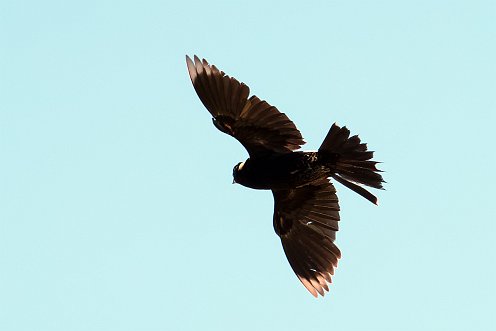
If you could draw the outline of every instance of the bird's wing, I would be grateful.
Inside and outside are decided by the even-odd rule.
[[[334,243],[335,233],[338,229],[339,213],[339,206],[335,188],[326,177],[307,185],[293,189],[285,190],[273,190],[275,204],[273,220],[274,229],[281,239],[284,251],[292,268],[299,279],[310,293],[316,297],[318,293],[323,296],[325,292],[329,290],[327,283],[331,283],[331,277],[341,255],[340,251]]]
[[[248,86],[227,75],[203,59],[202,61],[195,55],[194,62],[186,55],[188,71],[194,87],[201,101],[213,117],[214,125],[221,131],[234,137],[241,142],[252,158],[269,152],[286,153],[298,149],[305,143],[299,131],[294,124],[285,114],[280,112],[273,106],[255,96],[249,97],[250,92]]]

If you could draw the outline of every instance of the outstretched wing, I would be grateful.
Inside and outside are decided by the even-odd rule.
[[[273,190],[275,204],[273,222],[275,231],[280,237],[284,251],[292,268],[299,279],[310,293],[316,297],[318,293],[323,296],[329,289],[327,283],[331,283],[331,277],[341,255],[340,251],[334,243],[336,230],[338,232],[339,210],[338,200],[334,186],[325,177],[318,181],[305,186],[287,190]]]
[[[201,62],[197,56],[194,57],[194,62],[186,55],[187,67],[194,87],[201,101],[213,117],[214,124],[219,130],[232,136],[242,143],[252,157],[259,156],[268,152],[285,153],[298,149],[305,143],[299,131],[294,124],[285,114],[280,112],[273,106],[255,96],[249,97],[249,87],[233,78],[228,76],[213,65],[211,66],[204,58]]]

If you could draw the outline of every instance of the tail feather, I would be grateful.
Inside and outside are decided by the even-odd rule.
[[[380,162],[372,161],[374,151],[368,151],[366,143],[362,143],[357,135],[350,137],[350,131],[345,127],[340,128],[337,124],[333,124],[319,149],[319,154],[326,155],[336,155],[331,159],[335,162],[329,165],[334,171],[332,177],[345,186],[346,186],[377,205],[377,198],[357,183],[379,189],[383,188],[382,184],[384,181],[380,173],[381,171],[375,166]]]
[[[333,178],[338,182],[352,190],[368,200],[377,205],[378,203],[378,198],[364,188],[358,185],[344,179],[334,174]]]

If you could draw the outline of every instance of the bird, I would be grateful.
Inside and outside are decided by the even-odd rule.
[[[367,149],[367,144],[362,143],[358,135],[350,136],[350,132],[345,126],[341,127],[334,122],[317,151],[300,151],[305,142],[300,132],[289,118],[275,107],[254,95],[250,95],[249,87],[235,78],[227,75],[214,65],[210,65],[205,59],[200,60],[195,54],[193,59],[186,55],[187,67],[192,84],[200,100],[211,115],[214,126],[219,130],[237,139],[245,148],[250,156],[245,161],[237,163],[233,169],[233,182],[254,189],[272,191],[274,200],[273,227],[281,241],[284,252],[292,269],[302,284],[314,297],[323,296],[328,292],[338,261],[341,257],[341,250],[334,244],[338,228],[340,206],[332,179],[353,191],[375,204],[379,199],[362,186],[383,189],[384,182],[381,172],[376,166],[379,162],[372,160],[374,152]]]

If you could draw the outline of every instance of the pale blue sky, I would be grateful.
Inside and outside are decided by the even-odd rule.
[[[496,297],[496,210],[494,196],[496,158],[493,145],[496,115],[496,6],[494,1],[318,1],[312,2],[270,1],[183,1],[20,1],[0,0],[0,330],[464,330],[495,330]],[[232,167],[248,155],[238,142],[216,130],[192,88],[185,65],[185,54],[197,54],[249,85],[252,91],[284,112],[296,123],[308,143],[306,149],[317,149],[334,120],[359,134],[384,164],[387,191],[379,191],[380,204],[378,208],[337,183],[342,210],[337,242],[343,253],[330,293],[323,299],[314,299],[295,278],[272,227],[272,195],[266,191],[255,191],[231,183]]]

